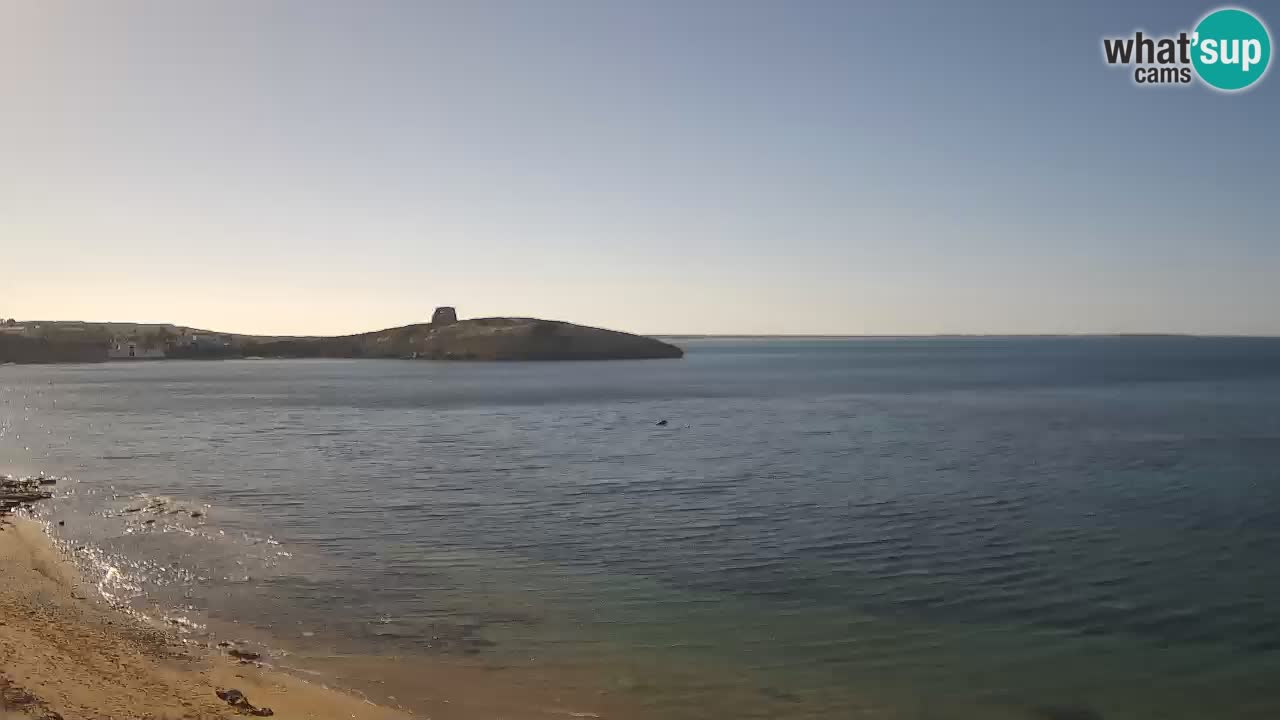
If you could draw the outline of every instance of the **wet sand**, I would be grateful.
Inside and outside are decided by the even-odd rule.
[[[267,666],[244,664],[202,646],[185,643],[171,631],[152,626],[107,607],[82,586],[75,566],[64,560],[37,522],[15,517],[0,517],[0,708],[0,720],[30,717],[49,719],[230,718],[247,716],[217,697],[217,689],[239,689],[254,706],[270,708],[279,718],[363,718],[387,720],[415,717],[408,711],[376,705],[354,694],[338,691]],[[611,717],[619,715],[566,709],[553,691],[545,687],[500,686],[485,668],[443,663],[436,669],[419,668],[418,686],[432,689],[438,699],[423,717],[441,719]],[[394,658],[369,658],[397,676]]]
[[[176,637],[116,612],[93,600],[81,586],[75,568],[62,559],[36,522],[16,518],[0,518],[0,568],[4,579],[0,592],[0,685],[4,689],[0,708],[10,716],[46,718],[228,718],[241,716],[214,693],[220,688],[240,689],[254,706],[271,708],[277,717],[402,719],[409,715],[267,669],[262,669],[186,646]]]

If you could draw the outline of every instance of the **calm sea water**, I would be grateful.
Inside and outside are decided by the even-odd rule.
[[[0,472],[48,471],[73,476],[44,512],[114,600],[182,623],[258,634],[302,667],[310,656],[387,655],[576,668],[575,680],[656,718],[1280,718],[1280,339],[1097,338],[1091,339],[694,340],[682,361],[539,364],[442,364],[390,361],[229,361],[0,368]],[[146,505],[145,495],[166,495],[181,513],[126,512]]]

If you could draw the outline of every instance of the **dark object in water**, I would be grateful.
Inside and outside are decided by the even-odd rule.
[[[664,419],[657,422],[656,425],[661,426],[667,426],[668,424],[668,420]]]
[[[1055,705],[1053,706],[1040,706],[1033,709],[1034,717],[1044,720],[1103,720],[1102,713],[1086,706],[1074,705]]]
[[[240,660],[249,661],[255,661],[260,659],[261,657],[260,653],[249,651],[244,651],[237,649],[231,649],[228,654]]]

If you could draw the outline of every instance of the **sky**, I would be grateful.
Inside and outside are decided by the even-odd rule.
[[[461,317],[535,316],[645,333],[772,334],[881,334],[1155,332],[1280,335],[1280,75],[1274,69],[1250,91],[1227,95],[1199,86],[1141,87],[1102,59],[1101,37],[1185,31],[1217,4],[1198,2],[951,2],[563,0],[357,2],[221,0],[79,2],[0,0],[0,317],[169,323],[270,335],[345,333],[426,321],[436,305],[455,305]],[[1249,6],[1278,32],[1280,3],[1260,0]]]

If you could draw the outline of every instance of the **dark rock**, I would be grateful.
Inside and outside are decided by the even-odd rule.
[[[242,692],[237,689],[216,689],[215,693],[218,698],[232,705],[236,705],[248,701]]]
[[[228,654],[242,661],[254,661],[261,658],[261,654],[256,652],[240,650],[238,649],[231,649]]]
[[[53,493],[42,489],[42,476],[17,479],[10,476],[0,476],[0,514],[33,502],[51,498]]]
[[[266,707],[258,708],[251,704],[246,696],[240,691],[236,689],[215,689],[216,696],[231,706],[240,714],[261,717],[270,717],[275,714],[271,709]]]
[[[661,426],[667,426],[668,424],[668,420],[664,419],[657,422],[656,425]]]
[[[10,716],[7,711],[12,710],[25,713],[24,717],[33,718],[37,720],[64,720],[60,714],[50,709],[44,701],[22,688],[16,686],[4,675],[0,673],[0,710],[6,718]]]

